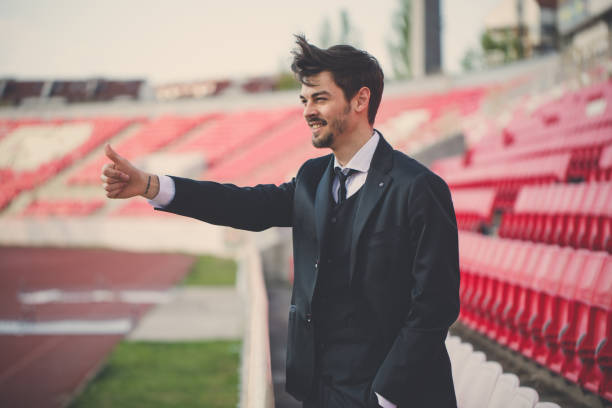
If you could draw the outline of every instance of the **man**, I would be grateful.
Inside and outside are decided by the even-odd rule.
[[[109,198],[122,198],[143,195],[158,209],[199,219],[210,223],[257,231],[274,226],[289,226],[293,228],[295,274],[289,318],[286,378],[286,390],[308,407],[456,407],[449,357],[444,344],[448,328],[458,316],[459,277],[456,221],[448,187],[443,180],[416,161],[392,148],[373,126],[383,89],[383,74],[375,58],[350,46],[338,45],[325,50],[317,48],[298,35],[292,68],[302,85],[300,98],[315,147],[332,149],[332,154],[305,162],[292,180],[279,186],[265,185],[241,188],[233,185],[148,174],[137,169],[107,146],[107,155],[114,162],[104,166],[102,178]]]

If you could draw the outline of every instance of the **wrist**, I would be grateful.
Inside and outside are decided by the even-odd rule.
[[[159,180],[158,175],[145,173],[144,178],[144,183],[143,191],[140,195],[148,199],[152,199],[158,194],[159,190]]]

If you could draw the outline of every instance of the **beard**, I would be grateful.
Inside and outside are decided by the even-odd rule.
[[[315,148],[328,148],[332,146],[335,140],[335,135],[341,134],[345,132],[346,128],[347,120],[347,116],[350,111],[350,106],[347,105],[342,115],[333,119],[330,124],[330,128],[327,132],[317,136],[313,132],[312,139],[312,143]]]

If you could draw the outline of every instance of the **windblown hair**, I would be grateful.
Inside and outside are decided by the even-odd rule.
[[[319,48],[307,42],[303,35],[296,35],[296,42],[299,48],[294,49],[292,53],[294,57],[291,67],[297,78],[302,84],[309,85],[308,78],[323,71],[329,71],[338,87],[341,88],[347,101],[351,100],[362,87],[367,87],[370,91],[370,99],[368,109],[368,120],[370,124],[374,123],[376,114],[381,101],[384,85],[384,75],[376,58],[364,51],[355,48],[349,45],[335,45],[325,49]]]

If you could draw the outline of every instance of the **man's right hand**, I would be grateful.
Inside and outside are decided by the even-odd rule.
[[[150,184],[146,196],[147,198],[151,198],[155,195],[153,185],[159,186],[157,176],[150,174],[144,172],[134,166],[126,159],[113,150],[109,143],[105,147],[105,155],[113,162],[105,164],[102,168],[101,178],[107,197],[115,199],[120,199],[133,197],[139,195],[144,195],[150,176]]]

